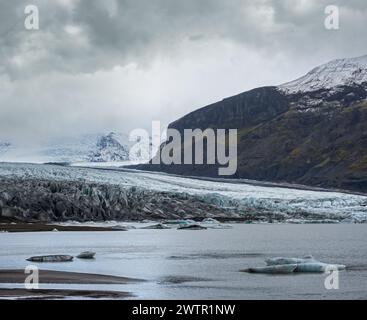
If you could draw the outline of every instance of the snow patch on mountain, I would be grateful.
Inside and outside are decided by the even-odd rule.
[[[355,58],[338,59],[317,67],[312,70],[304,76],[296,80],[281,85],[277,88],[290,94],[301,92],[310,92],[322,89],[330,89],[342,86],[346,86],[359,85],[365,83],[367,84],[367,55]]]
[[[0,141],[0,155],[7,152],[11,146],[12,145],[8,142],[6,142]]]
[[[96,142],[104,135],[100,134],[87,134],[83,135],[65,138],[56,138],[50,139],[46,145],[42,147],[35,151],[36,155],[38,153],[42,159],[47,160],[43,162],[69,162],[86,161],[88,160],[88,156],[92,151],[96,149]]]

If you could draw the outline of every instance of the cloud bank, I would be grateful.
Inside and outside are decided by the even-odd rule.
[[[127,131],[137,127],[149,127],[151,120],[161,120],[164,125],[197,108],[231,95],[262,85],[274,85],[294,79],[315,66],[335,58],[356,56],[367,54],[367,3],[363,0],[333,2],[340,7],[340,30],[328,30],[324,29],[325,7],[331,3],[323,0],[262,0],[258,1],[240,0],[109,0],[105,1],[89,0],[33,0],[32,4],[39,6],[40,29],[32,31],[24,29],[24,8],[30,2],[18,0],[7,1],[1,0],[0,8],[0,140],[41,141],[50,136],[72,135],[89,132],[116,130]]]

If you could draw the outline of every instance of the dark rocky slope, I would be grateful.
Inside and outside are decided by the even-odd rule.
[[[334,89],[321,89],[311,92],[288,93],[276,87],[265,87],[252,90],[197,110],[172,123],[169,127],[177,129],[182,133],[184,129],[229,128],[238,129],[238,169],[235,175],[230,177],[272,181],[279,181],[367,192],[367,83],[346,86],[342,85]],[[163,171],[177,174],[215,177],[218,173],[218,165],[149,165],[138,165],[138,169]]]

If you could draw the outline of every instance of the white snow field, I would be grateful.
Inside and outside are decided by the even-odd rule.
[[[50,165],[6,163],[0,163],[0,177],[7,177],[38,178],[62,181],[79,181],[118,185],[125,188],[134,187],[155,191],[185,193],[197,196],[216,205],[226,207],[239,207],[257,209],[259,213],[264,212],[285,213],[289,214],[296,213],[306,213],[318,215],[322,215],[324,219],[331,218],[350,219],[359,221],[367,219],[367,196],[331,191],[323,191],[305,190],[287,187],[260,186],[255,183],[239,183],[216,181],[181,177],[158,173],[137,171],[120,169],[69,167]]]
[[[315,91],[321,89],[331,89],[340,86],[367,83],[367,55],[354,58],[339,59],[331,61],[315,68],[304,76],[296,80],[284,84],[278,87],[288,93],[306,92]]]

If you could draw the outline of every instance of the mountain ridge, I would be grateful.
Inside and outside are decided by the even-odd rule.
[[[329,62],[316,67],[303,76],[297,79],[278,86],[282,90],[286,91],[288,93],[306,92],[315,91],[321,89],[330,89],[341,86],[367,83],[367,55],[352,58],[337,59],[329,61]]]
[[[235,175],[227,178],[240,178],[267,181],[296,183],[331,188],[337,188],[362,192],[367,192],[367,119],[367,84],[364,80],[364,74],[367,74],[367,67],[362,71],[363,77],[353,80],[353,72],[349,72],[349,65],[355,66],[355,58],[349,59],[331,61],[324,68],[318,67],[312,70],[328,70],[322,78],[319,72],[310,72],[317,78],[327,79],[332,75],[328,71],[330,65],[340,65],[341,61],[348,69],[338,69],[342,74],[335,83],[327,81],[326,88],[315,86],[301,87],[305,90],[288,91],[281,86],[260,87],[222,100],[194,111],[170,124],[168,128],[174,128],[182,133],[184,129],[205,129],[209,128],[238,129],[238,169]],[[148,164],[135,167],[144,170],[154,170],[183,175],[216,177],[218,165],[156,165]],[[298,85],[300,80],[295,80]]]

